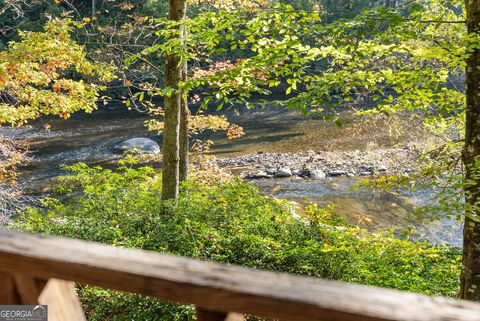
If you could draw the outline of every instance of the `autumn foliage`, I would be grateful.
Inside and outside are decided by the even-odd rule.
[[[103,82],[113,78],[112,67],[102,64],[92,62],[87,59],[86,52],[83,46],[71,39],[70,34],[75,25],[68,19],[55,19],[50,21],[45,25],[44,32],[20,32],[21,42],[10,42],[8,50],[0,52],[0,123],[6,123],[14,125],[21,125],[44,114],[58,115],[63,118],[68,118],[72,112],[82,110],[90,112],[95,108]]]

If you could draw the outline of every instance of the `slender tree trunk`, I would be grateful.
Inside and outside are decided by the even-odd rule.
[[[186,94],[182,93],[181,103],[180,120],[180,146],[179,155],[180,159],[179,168],[179,175],[180,181],[185,181],[188,177],[189,149],[189,139],[188,124],[190,116],[190,112],[188,106],[188,102]],[[182,77],[182,81],[186,81],[188,69],[187,70],[187,65],[186,61],[183,67]]]
[[[163,157],[163,166],[162,199],[177,199],[179,191],[179,155],[180,133],[180,116],[182,95],[179,89],[179,84],[182,78],[183,68],[179,56],[172,54],[165,56],[165,86],[173,88],[174,92],[169,97],[165,97],[164,104],[165,117],[164,124]],[[169,12],[168,17],[170,20],[179,21],[185,19],[186,11],[186,0],[169,0]],[[182,37],[182,32],[178,31],[178,37]]]
[[[466,120],[465,143],[463,154],[463,161],[466,168],[466,180],[474,184],[468,184],[465,190],[465,200],[467,204],[474,205],[480,201],[480,180],[476,174],[473,165],[480,155],[480,50],[474,49],[467,61],[466,74]],[[480,223],[477,221],[480,216],[478,209],[475,209],[473,213],[469,213],[465,219],[462,269],[460,297],[464,299],[480,301]],[[466,0],[467,24],[468,33],[478,33],[480,29],[480,1],[476,0]]]
[[[384,2],[384,6],[390,8],[395,8],[397,3],[397,1],[395,0],[385,0]]]

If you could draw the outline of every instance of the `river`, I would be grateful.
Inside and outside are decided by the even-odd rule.
[[[121,157],[112,153],[112,147],[124,140],[135,137],[146,137],[161,143],[161,136],[146,130],[144,123],[148,119],[145,115],[127,112],[117,107],[109,110],[103,110],[90,115],[80,114],[66,121],[57,119],[42,119],[25,128],[0,127],[0,134],[29,141],[33,162],[21,170],[20,182],[25,185],[30,193],[37,194],[48,191],[51,181],[63,173],[60,164],[72,164],[80,161],[92,164],[108,164]],[[314,202],[324,205],[333,204],[339,213],[348,217],[357,224],[371,230],[389,228],[403,229],[410,225],[415,227],[414,238],[429,241],[436,244],[443,243],[461,247],[462,239],[461,224],[453,220],[443,219],[438,221],[418,223],[413,214],[415,208],[429,201],[433,191],[425,190],[416,191],[382,192],[366,190],[351,190],[357,179],[343,177],[317,181],[301,179],[264,179],[252,181],[265,193],[272,196],[291,200],[297,202],[299,213],[304,203]],[[210,153],[218,156],[225,157],[262,152],[299,152],[309,150],[338,150],[361,149],[376,144],[382,146],[394,146],[405,137],[392,138],[385,134],[386,129],[378,128],[368,131],[359,131],[355,127],[339,128],[320,119],[306,118],[295,112],[289,111],[254,110],[237,114],[228,112],[229,120],[245,128],[246,136],[236,141],[229,140],[220,132],[203,134],[201,139],[212,139],[215,143]]]

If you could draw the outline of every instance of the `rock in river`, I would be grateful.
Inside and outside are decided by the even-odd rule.
[[[343,170],[331,170],[333,171],[329,171],[328,174],[330,176],[341,176],[346,175],[346,172]]]
[[[268,173],[264,171],[257,171],[259,172],[249,173],[247,176],[247,178],[254,179],[261,179],[271,177],[273,176],[268,175]]]
[[[326,173],[320,170],[314,170],[310,172],[310,178],[311,178],[315,180],[319,180],[327,178],[326,177]]]
[[[377,169],[382,172],[383,171],[387,171],[387,169],[388,169],[386,165],[382,164],[380,164]]]
[[[158,144],[154,141],[150,139],[146,138],[133,138],[124,141],[119,144],[115,146],[115,150],[119,152],[124,152],[133,150],[137,150],[144,153],[149,154],[160,154],[160,148]]]
[[[290,177],[292,176],[292,172],[291,169],[287,168],[279,168],[277,172],[275,173],[275,177]]]

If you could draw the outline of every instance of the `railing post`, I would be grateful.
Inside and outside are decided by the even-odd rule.
[[[210,311],[199,307],[196,307],[196,311],[197,321],[241,321],[245,320],[245,318],[243,314],[236,313],[232,312],[228,313],[214,311]]]
[[[24,275],[15,274],[14,278],[17,292],[21,300],[22,304],[34,304],[34,305],[38,304],[38,299],[43,289],[44,281],[42,286],[32,277]]]
[[[0,305],[9,304],[44,304],[49,306],[49,321],[86,321],[80,301],[75,293],[74,282],[56,279],[51,279],[47,281],[36,279],[30,275],[0,273]]]
[[[15,279],[14,279],[13,275],[6,273],[0,273],[0,305],[16,304],[20,304],[21,300],[16,289]]]
[[[86,319],[80,302],[75,290],[74,282],[56,279],[50,279],[45,286],[45,287],[40,295],[38,300],[40,304],[45,304],[49,306],[49,321],[85,321]]]

